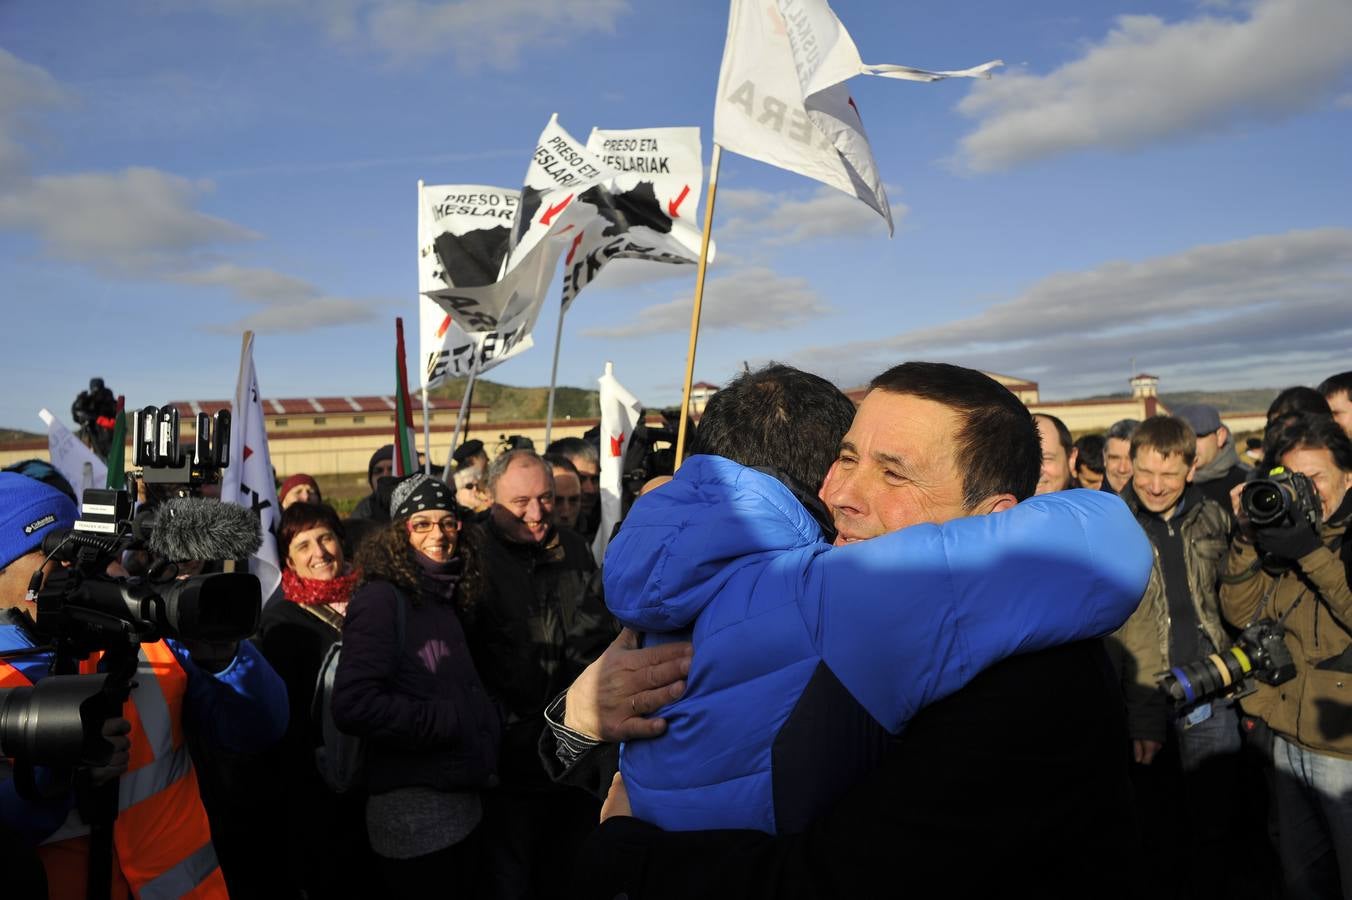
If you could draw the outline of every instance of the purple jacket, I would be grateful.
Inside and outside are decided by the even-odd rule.
[[[499,712],[486,694],[470,658],[459,618],[451,604],[429,597],[416,604],[400,596],[389,582],[373,581],[357,589],[348,607],[343,632],[343,645],[332,696],[332,713],[338,728],[367,738],[368,789],[375,794],[406,786],[427,786],[442,790],[470,790],[488,785],[495,774],[501,729]],[[396,602],[407,602],[404,646],[396,646]]]

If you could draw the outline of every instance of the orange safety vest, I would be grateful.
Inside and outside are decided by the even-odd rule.
[[[130,893],[143,900],[166,898],[229,898],[226,885],[218,865],[181,721],[187,676],[170,647],[164,641],[140,646],[135,686],[122,713],[131,725],[128,769],[119,779],[119,813],[114,826],[113,898]],[[38,850],[47,872],[50,897],[56,900],[84,898],[88,865],[88,828],[74,809],[65,822]],[[15,667],[0,661],[0,687],[30,686],[31,682]],[[94,673],[102,653],[81,662],[81,674]]]

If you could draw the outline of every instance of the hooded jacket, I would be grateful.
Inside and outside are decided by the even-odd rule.
[[[606,556],[605,583],[608,606],[621,622],[647,633],[647,641],[691,639],[695,651],[683,698],[660,711],[669,725],[663,737],[622,746],[621,766],[634,815],[667,829],[752,828],[771,833],[799,831],[881,758],[887,734],[898,734],[918,709],[959,689],[990,664],[1008,656],[1113,631],[1134,611],[1150,574],[1151,548],[1119,497],[1079,490],[1033,498],[1006,512],[911,528],[837,548],[825,543],[815,520],[787,487],[771,476],[718,457],[698,455],[688,459],[671,482],[637,501]]]

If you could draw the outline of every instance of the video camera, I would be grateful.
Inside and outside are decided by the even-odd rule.
[[[119,714],[137,668],[137,644],[168,638],[222,642],[243,640],[256,630],[261,610],[261,590],[257,577],[241,571],[179,577],[179,562],[239,560],[254,554],[261,542],[258,522],[251,509],[191,495],[201,485],[217,479],[229,458],[230,413],[199,414],[195,442],[186,450],[179,446],[179,417],[176,409],[148,407],[133,414],[134,463],[140,468],[129,480],[167,488],[169,498],[134,512],[132,496],[127,490],[86,490],[80,517],[72,529],[50,532],[41,545],[47,559],[65,564],[44,577],[46,560],[29,583],[28,598],[37,605],[32,629],[43,646],[0,654],[0,660],[54,653],[53,674],[30,688],[0,689],[0,755],[13,756],[31,765],[99,765],[99,748],[108,746],[98,733],[102,722]],[[138,578],[108,574],[128,551],[148,554],[155,562]],[[79,661],[102,650],[105,674],[76,676]]]
[[[1283,466],[1271,468],[1265,477],[1256,477],[1244,484],[1240,497],[1241,508],[1251,524],[1256,529],[1294,524],[1304,520],[1318,533],[1322,519],[1321,501],[1311,479],[1300,473],[1288,471]]]
[[[1294,660],[1284,641],[1285,629],[1281,624],[1270,619],[1261,619],[1243,630],[1229,649],[1169,670],[1160,681],[1161,688],[1180,706],[1190,706],[1206,702],[1217,697],[1244,696],[1255,691],[1255,680],[1274,686],[1287,682],[1295,676]]]

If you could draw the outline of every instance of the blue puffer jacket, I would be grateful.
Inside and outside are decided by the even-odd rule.
[[[982,670],[1007,656],[1110,633],[1133,613],[1147,584],[1152,558],[1151,547],[1123,502],[1115,495],[1079,490],[1032,498],[1003,513],[923,525],[834,549],[823,541],[817,522],[777,479],[722,458],[696,455],[685,462],[673,481],[636,502],[605,558],[606,603],[623,623],[646,633],[648,642],[689,638],[695,648],[685,696],[660,712],[669,723],[666,735],[622,747],[621,765],[634,815],[668,829],[755,828],[769,833],[799,831],[878,761],[887,732],[896,735],[919,709],[958,690]]]

